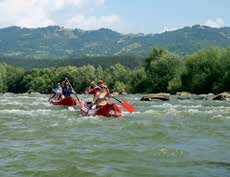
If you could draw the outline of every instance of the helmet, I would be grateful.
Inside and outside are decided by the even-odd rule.
[[[98,84],[103,83],[105,82],[102,80],[98,80],[97,84],[98,82]]]

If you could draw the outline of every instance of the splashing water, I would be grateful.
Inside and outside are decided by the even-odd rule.
[[[123,97],[119,97],[119,99],[126,101],[136,107],[135,113],[130,114],[124,111],[122,117],[118,119],[110,119],[98,116],[94,117],[81,117],[80,111],[73,108],[65,108],[58,106],[53,106],[48,103],[48,96],[37,94],[33,95],[27,94],[16,95],[12,94],[1,95],[0,102],[0,176],[6,177],[43,176],[70,176],[91,177],[102,176],[106,177],[111,176],[139,177],[160,176],[228,176],[230,173],[230,143],[229,139],[230,135],[230,102],[218,101],[196,100],[179,100],[173,99],[168,102],[142,102],[138,101],[141,95],[130,95]],[[80,99],[85,99],[85,96],[80,96]]]

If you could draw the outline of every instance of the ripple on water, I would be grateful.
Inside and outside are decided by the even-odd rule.
[[[125,111],[120,119],[111,119],[98,116],[81,117],[80,111],[72,108],[66,108],[50,105],[47,101],[49,96],[36,93],[18,95],[7,93],[0,96],[0,176],[8,177],[15,176],[19,177],[30,176],[123,176],[129,177],[158,176],[228,176],[230,173],[228,156],[230,156],[229,148],[230,124],[230,106],[229,102],[216,102],[208,100],[178,100],[174,99],[168,102],[140,102],[139,99],[142,95],[126,95],[120,99],[125,100],[136,107],[135,112],[131,114]],[[92,98],[79,95],[80,99],[90,99]]]

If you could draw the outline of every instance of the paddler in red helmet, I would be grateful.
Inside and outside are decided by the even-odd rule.
[[[100,108],[99,107],[107,105],[109,103],[108,101],[110,97],[110,92],[107,86],[104,82],[103,80],[98,80],[98,82],[97,83],[100,89],[99,92],[96,93],[94,97],[93,102],[92,104],[97,106],[96,107],[96,108]]]

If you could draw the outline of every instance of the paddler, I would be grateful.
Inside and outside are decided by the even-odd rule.
[[[57,100],[61,99],[62,97],[62,88],[60,83],[57,83],[57,87],[54,89],[52,89],[52,91],[54,94],[49,100],[52,98],[56,99]]]
[[[66,97],[71,97],[71,94],[76,94],[76,93],[72,87],[70,87],[69,82],[70,81],[66,80],[64,82],[64,86],[62,88],[62,94]]]
[[[111,96],[110,92],[107,86],[104,82],[103,80],[100,80],[97,82],[100,89],[100,91],[95,94],[92,104],[97,106],[95,107],[98,108],[102,106],[104,106],[110,103],[108,102],[110,101],[108,101]]]

